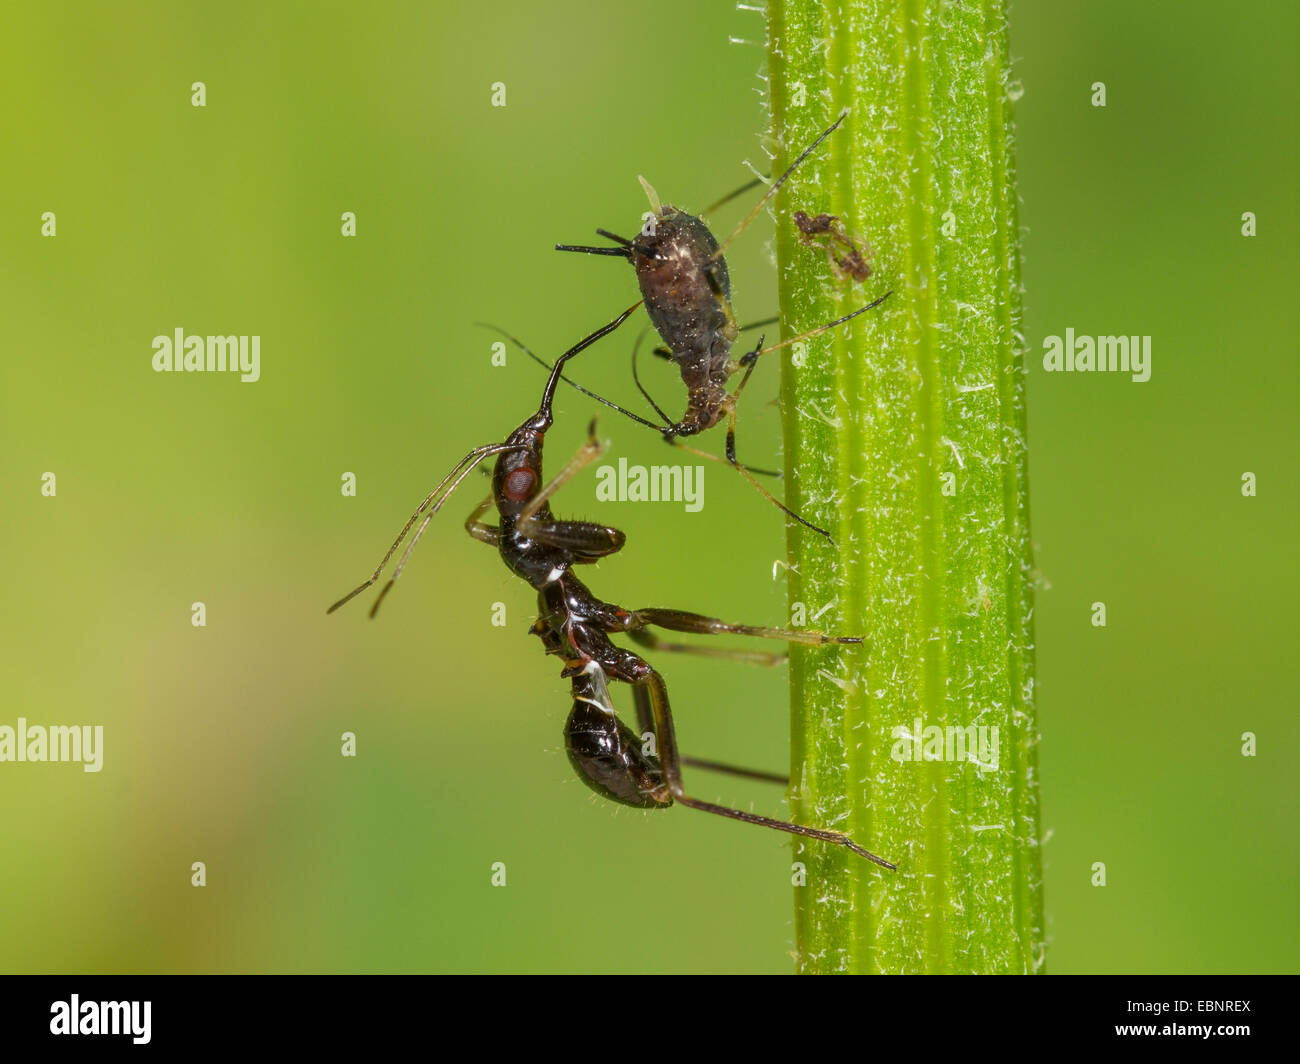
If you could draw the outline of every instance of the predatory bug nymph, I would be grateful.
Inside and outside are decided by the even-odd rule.
[[[829,533],[793,512],[755,480],[751,470],[737,461],[735,441],[736,405],[761,355],[819,335],[877,306],[894,293],[889,292],[856,311],[798,335],[765,347],[761,335],[758,344],[739,359],[731,358],[731,349],[741,330],[732,310],[729,274],[723,252],[743,232],[794,171],[845,120],[843,113],[772,184],[727,239],[720,244],[703,220],[662,202],[652,187],[641,178],[652,208],[650,219],[632,241],[600,228],[596,233],[614,242],[612,247],[557,245],[557,250],[621,257],[635,268],[646,310],[665,346],[654,353],[675,363],[687,390],[687,408],[677,422],[668,417],[636,378],[637,386],[665,423],[657,427],[665,439],[705,458],[715,457],[680,443],[677,438],[697,435],[727,419],[726,459],[763,495],[797,522],[831,540]],[[729,377],[741,370],[745,371],[734,391],[727,391]]]
[[[623,633],[639,645],[776,664],[782,657],[660,642],[647,628],[706,635],[727,634],[759,637],[813,646],[860,644],[862,638],[829,636],[818,632],[740,625],[681,610],[657,608],[630,610],[599,600],[573,572],[575,565],[592,563],[618,552],[625,545],[622,531],[592,522],[555,519],[548,501],[562,485],[603,452],[592,421],[585,444],[551,481],[543,480],[542,455],[545,436],[552,424],[552,400],[565,362],[621,324],[635,306],[561,356],[552,368],[539,407],[505,441],[472,450],[422,503],[370,578],[328,609],[332,612],[378,581],[386,565],[421,515],[425,517],[371,611],[372,617],[432,517],[476,465],[491,454],[495,456],[491,492],[472,512],[464,525],[472,538],[496,547],[505,565],[538,593],[539,615],[531,631],[563,664],[562,677],[570,679],[573,704],[565,728],[566,751],[578,776],[599,795],[620,803],[653,810],[679,804],[724,817],[838,845],[884,867],[896,868],[839,832],[800,825],[702,801],[685,792],[680,769],[686,765],[783,782],[786,778],[683,757],[679,752],[666,685],[661,675],[642,657],[614,644],[609,635]],[[619,720],[609,695],[608,680],[631,684],[642,735]],[[499,519],[495,526],[480,520],[494,505]],[[653,753],[647,746],[646,737],[653,736]]]

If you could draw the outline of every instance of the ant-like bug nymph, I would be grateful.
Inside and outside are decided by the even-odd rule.
[[[543,481],[542,456],[545,434],[553,424],[552,401],[564,365],[575,355],[622,324],[639,303],[565,352],[553,365],[539,407],[502,442],[484,445],[468,453],[416,509],[370,578],[329,608],[330,614],[374,584],[418,520],[420,525],[370,612],[373,617],[435,513],[478,464],[495,455],[491,493],[472,512],[464,524],[471,537],[497,548],[506,566],[538,592],[539,616],[531,630],[547,651],[565,662],[561,677],[570,678],[574,705],[565,727],[566,751],[581,779],[605,798],[643,808],[665,808],[675,803],[741,821],[839,845],[888,869],[897,867],[867,851],[843,833],[799,825],[702,801],[686,794],[680,773],[683,764],[788,783],[787,778],[684,757],[678,751],[666,683],[644,658],[614,644],[609,635],[623,633],[642,646],[752,660],[756,655],[662,642],[647,629],[654,627],[685,633],[746,635],[812,646],[861,644],[862,638],[830,636],[817,632],[735,624],[698,614],[663,608],[629,610],[597,599],[572,570],[618,552],[625,545],[622,531],[596,523],[555,519],[548,500],[568,480],[603,452],[592,420],[587,439],[567,465],[550,481]],[[656,754],[647,753],[639,736],[618,718],[609,696],[608,679],[631,685],[641,734],[654,735]],[[499,519],[495,526],[480,520],[494,505]],[[769,654],[769,664],[782,659]]]
[[[599,228],[596,233],[614,242],[613,248],[556,244],[556,250],[620,257],[634,266],[647,312],[665,346],[654,353],[676,364],[687,390],[687,409],[676,422],[669,418],[641,384],[633,354],[633,373],[638,388],[664,422],[654,426],[667,441],[704,458],[717,457],[680,443],[679,438],[697,435],[727,419],[726,460],[762,494],[794,520],[831,541],[831,534],[792,511],[753,478],[754,471],[737,461],[735,441],[736,405],[761,355],[820,335],[879,305],[892,294],[892,290],[854,312],[765,348],[762,335],[754,348],[736,360],[729,352],[742,330],[732,310],[730,280],[724,251],[747,227],[800,164],[844,121],[843,113],[773,183],[728,238],[719,244],[704,220],[661,202],[655,190],[640,177],[652,209],[650,218],[635,239],[630,240]],[[623,413],[629,413],[565,377],[566,382]],[[735,391],[727,390],[730,377],[744,370]]]

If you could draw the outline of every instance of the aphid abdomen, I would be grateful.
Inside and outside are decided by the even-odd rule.
[[[654,221],[654,233],[641,233],[635,242],[632,258],[648,315],[663,341],[675,357],[692,352],[713,352],[718,338],[724,337],[728,349],[737,332],[730,314],[730,285],[725,259],[713,257],[719,245],[706,225],[699,219],[667,206]]]

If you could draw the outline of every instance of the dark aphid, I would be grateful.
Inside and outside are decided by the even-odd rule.
[[[793,219],[800,234],[801,243],[809,247],[821,247],[838,275],[864,283],[870,276],[872,270],[867,260],[870,255],[869,246],[865,255],[848,235],[840,219],[836,216],[824,213],[811,217],[800,209],[794,213]]]
[[[757,482],[749,469],[737,462],[735,443],[736,405],[759,356],[825,332],[882,303],[893,291],[848,315],[765,348],[762,340],[738,360],[731,357],[731,349],[741,330],[732,310],[730,280],[723,251],[752,221],[794,171],[844,120],[844,114],[815,140],[768,189],[733,232],[720,245],[703,220],[662,202],[652,187],[641,178],[652,207],[651,217],[633,241],[599,228],[596,233],[615,242],[613,247],[557,245],[557,250],[621,257],[633,264],[649,316],[666,347],[654,352],[676,364],[687,390],[687,410],[675,421],[668,417],[636,378],[638,387],[665,424],[656,426],[668,442],[699,434],[727,420],[726,461],[738,469],[754,487],[795,520],[830,540],[830,534],[794,513]],[[734,391],[727,391],[730,378],[741,369],[745,372]],[[714,457],[686,446],[691,453],[710,458]]]
[[[552,401],[564,365],[575,355],[619,326],[636,306],[584,339],[556,360],[537,410],[503,441],[476,448],[462,459],[415,511],[370,578],[328,609],[331,613],[374,584],[418,520],[424,518],[370,612],[373,617],[435,513],[470,472],[488,456],[496,456],[491,492],[473,511],[464,525],[473,538],[496,547],[507,567],[538,592],[539,616],[532,629],[547,651],[563,660],[562,677],[570,679],[573,703],[565,729],[566,751],[581,780],[605,798],[643,808],[665,808],[676,803],[717,815],[839,845],[882,866],[897,867],[865,850],[843,833],[799,825],[701,801],[686,794],[680,775],[684,764],[788,783],[783,777],[683,757],[679,752],[664,678],[642,657],[613,643],[609,635],[623,632],[642,646],[731,657],[726,650],[662,643],[646,629],[654,627],[685,633],[746,635],[816,646],[861,643],[861,638],[829,636],[814,632],[732,624],[698,614],[660,608],[629,610],[597,599],[572,570],[618,552],[625,542],[622,531],[596,523],[555,519],[548,500],[569,479],[603,452],[592,421],[587,440],[571,461],[550,482],[543,481],[542,456],[545,435],[553,423]],[[609,679],[632,685],[641,736],[618,719],[608,692]],[[495,504],[498,520],[494,526],[480,520]],[[653,735],[655,754],[642,745],[645,732]],[[751,661],[753,653],[733,655]],[[770,664],[781,656],[767,655]]]

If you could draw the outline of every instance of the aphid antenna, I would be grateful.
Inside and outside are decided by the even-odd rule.
[[[655,251],[636,244],[632,241],[612,233],[604,229],[599,228],[595,230],[598,235],[615,242],[620,246],[614,247],[555,244],[555,250],[618,257],[631,261],[633,254],[638,254],[646,258],[657,259],[659,255]]]

